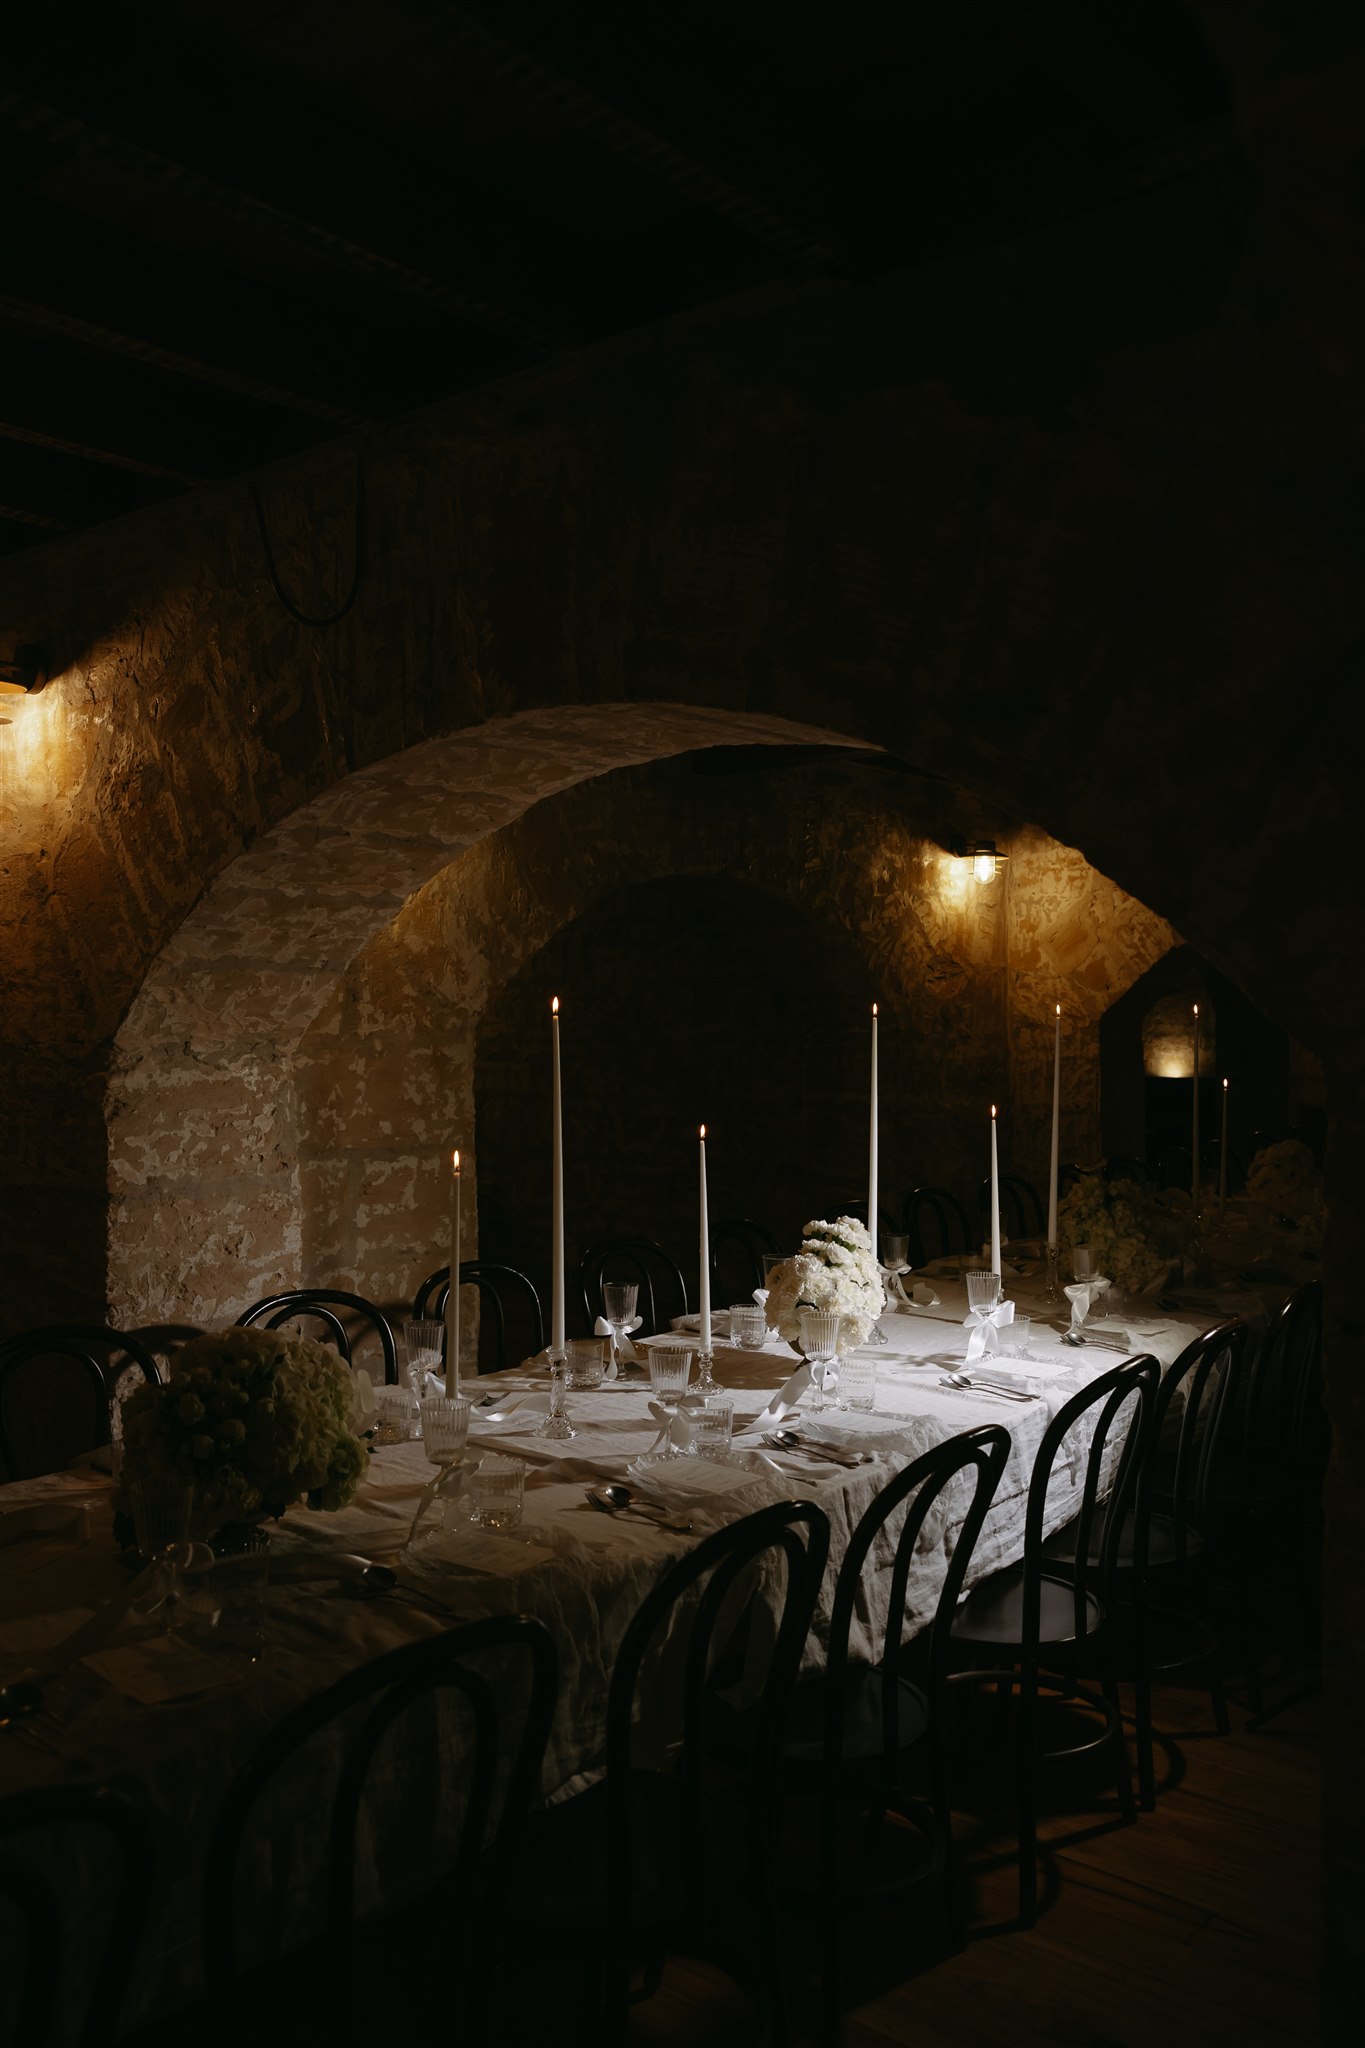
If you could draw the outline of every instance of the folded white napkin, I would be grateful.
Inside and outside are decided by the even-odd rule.
[[[41,1536],[75,1544],[85,1543],[89,1536],[89,1511],[86,1502],[35,1502],[12,1509],[0,1516],[0,1545],[31,1536]]]
[[[1108,1278],[1096,1277],[1087,1281],[1065,1285],[1063,1292],[1072,1305],[1071,1334],[1079,1334],[1093,1305],[1108,1291],[1112,1283]]]
[[[747,1429],[754,1431],[764,1431],[774,1426],[794,1408],[813,1382],[809,1364],[804,1360],[771,1401],[763,1412]]]
[[[996,1353],[999,1347],[999,1331],[1013,1323],[1016,1306],[1011,1298],[999,1301],[990,1309],[970,1309],[964,1322],[970,1331],[965,1361],[970,1364],[987,1353]]]

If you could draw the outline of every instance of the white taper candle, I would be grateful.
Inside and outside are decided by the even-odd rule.
[[[1218,1196],[1220,1212],[1224,1209],[1227,1189],[1228,1129],[1228,1079],[1224,1077],[1222,1085],[1222,1104],[1219,1161]]]
[[[878,1006],[875,1002],[872,1006],[871,1042],[869,1154],[868,1187],[868,1227],[873,1257],[877,1256],[878,1233],[879,1155]]]
[[[700,1260],[699,1287],[699,1327],[700,1349],[704,1354],[711,1351],[711,1282],[709,1258],[709,1231],[706,1151],[706,1127],[703,1123],[700,1127],[699,1150],[699,1236]]]
[[[1197,1003],[1193,1005],[1194,1032],[1193,1049],[1192,1170],[1191,1191],[1195,1209],[1199,1206],[1200,1186],[1200,1032],[1199,1007]]]
[[[459,1149],[452,1151],[452,1167],[450,1205],[450,1276],[446,1306],[446,1395],[454,1398],[459,1392],[460,1320],[460,1298],[459,1275],[461,1244],[461,1174]]]
[[[991,1112],[990,1193],[991,1259],[991,1269],[997,1277],[1002,1274],[1001,1254],[997,1126],[997,1108],[992,1104]]]
[[[559,1000],[557,996],[552,999],[552,1031],[553,1119],[552,1205],[551,1351],[563,1355],[565,1348],[564,1200],[563,1195],[563,1142],[559,1018]]]
[[[1054,1059],[1047,1232],[1048,1247],[1057,1247],[1058,1209],[1060,1083],[1060,1027],[1061,1005],[1057,1004],[1055,1018]]]

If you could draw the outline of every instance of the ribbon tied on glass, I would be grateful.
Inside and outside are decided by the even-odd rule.
[[[644,1456],[654,1457],[670,1446],[674,1454],[686,1454],[691,1448],[695,1432],[691,1416],[701,1408],[701,1402],[685,1395],[678,1404],[676,1410],[657,1399],[651,1398],[648,1404],[650,1414],[660,1425],[659,1435]]]
[[[1103,1277],[1093,1277],[1087,1280],[1065,1286],[1063,1292],[1071,1304],[1071,1318],[1070,1335],[1078,1336],[1093,1306],[1110,1289],[1111,1281]]]
[[[1016,1305],[1012,1299],[1002,1299],[989,1306],[971,1307],[963,1323],[970,1331],[965,1361],[969,1364],[985,1355],[992,1355],[1000,1352],[999,1331],[1013,1323]]]
[[[610,1349],[606,1379],[615,1380],[620,1364],[638,1362],[639,1354],[630,1339],[630,1333],[641,1327],[643,1318],[638,1314],[618,1325],[604,1316],[599,1316],[594,1323],[594,1335],[610,1339]]]

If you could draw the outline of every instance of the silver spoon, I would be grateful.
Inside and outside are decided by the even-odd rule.
[[[820,1442],[806,1442],[796,1431],[783,1428],[773,1432],[768,1440],[782,1449],[800,1451],[847,1468],[853,1468],[870,1461],[872,1454],[852,1451],[846,1452]]]
[[[657,1527],[681,1534],[692,1532],[692,1524],[675,1522],[667,1519],[659,1512],[650,1507],[635,1504],[629,1488],[616,1484],[606,1484],[600,1487],[585,1489],[586,1496],[592,1506],[607,1514],[634,1513]]]
[[[965,1391],[1000,1399],[1029,1402],[1038,1397],[1021,1391],[993,1386],[987,1386],[977,1383],[964,1373],[954,1372],[941,1376],[940,1383],[959,1391]]]

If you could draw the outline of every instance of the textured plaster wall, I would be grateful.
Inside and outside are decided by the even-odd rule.
[[[883,1191],[891,1209],[917,1180],[947,1182],[972,1198],[983,1169],[986,1104],[1002,1101],[1007,1160],[1043,1181],[1051,1081],[1051,1003],[1064,1003],[1067,1155],[1098,1151],[1098,1020],[1105,1007],[1173,941],[1169,927],[1042,833],[1021,830],[940,784],[867,767],[768,768],[757,750],[727,775],[711,773],[705,756],[611,774],[546,800],[444,869],[358,955],[296,1050],[301,1272],[400,1304],[447,1254],[445,1154],[462,1146],[467,1246],[539,1271],[545,1263],[548,995],[562,995],[568,1080],[570,1233],[577,1246],[636,1222],[689,1256],[695,1229],[690,1138],[702,1117],[711,1124],[715,1212],[757,1215],[779,1232],[866,1189],[867,1004],[880,1001]],[[942,849],[958,835],[990,833],[1014,856],[998,882],[979,888]]]

